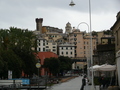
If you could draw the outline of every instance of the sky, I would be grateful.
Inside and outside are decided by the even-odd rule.
[[[74,0],[72,1],[76,4],[73,7],[69,6],[71,0],[0,0],[0,28],[4,29],[8,29],[10,27],[16,27],[18,28],[32,30],[32,31],[36,30],[36,24],[35,19],[38,18],[43,18],[43,22],[42,25],[44,26],[48,26],[55,27],[61,29],[63,29],[63,32],[65,32],[65,27],[68,22],[71,23],[71,26],[77,28],[78,28],[82,31],[87,30],[85,31],[89,31],[88,26],[90,29],[90,16],[88,15],[91,15],[91,29],[93,31],[98,31],[107,30],[111,28],[115,22],[117,13],[120,11],[120,0],[90,0],[91,6],[91,14],[89,12],[89,0]],[[86,23],[81,23],[81,22],[85,22]]]

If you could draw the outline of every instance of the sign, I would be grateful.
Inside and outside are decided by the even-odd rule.
[[[40,63],[36,63],[36,67],[39,68],[41,67]]]
[[[10,70],[8,70],[8,79],[12,79],[12,71]]]

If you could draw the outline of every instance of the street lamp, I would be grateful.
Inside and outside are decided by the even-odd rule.
[[[90,74],[88,68],[89,70],[89,64],[88,53],[88,49],[87,51],[87,74],[89,81],[90,79]],[[82,22],[78,24],[77,29],[78,29],[81,24],[83,24],[87,25],[88,29],[88,34],[89,32],[89,26],[86,22]],[[90,53],[90,50],[89,51]]]
[[[92,34],[91,21],[91,0],[89,0],[89,18],[90,30],[90,34],[91,38],[90,36],[91,41],[90,39],[91,44],[90,42],[91,46],[90,44],[91,48],[90,47],[91,54],[90,52],[91,60],[91,66],[93,66],[93,61],[92,54],[93,54],[92,43]],[[92,83],[91,90],[95,90],[94,86],[94,82],[93,71],[93,67],[92,68],[92,74],[91,72],[92,76]],[[68,5],[73,6],[76,4],[73,5],[72,3],[74,2],[72,0],[70,4]]]
[[[41,66],[39,57],[37,55],[38,59],[38,62],[36,64],[36,68],[38,68],[38,78],[39,76],[39,69]]]
[[[73,6],[76,4],[72,1],[74,0],[71,0],[71,3],[68,5]]]

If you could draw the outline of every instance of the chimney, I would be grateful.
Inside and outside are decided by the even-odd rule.
[[[36,29],[38,32],[39,30],[41,34],[42,32],[42,26],[43,18],[36,18]]]

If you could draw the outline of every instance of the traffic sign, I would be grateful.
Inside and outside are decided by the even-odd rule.
[[[41,64],[40,63],[36,63],[36,67],[39,68],[41,67]]]

